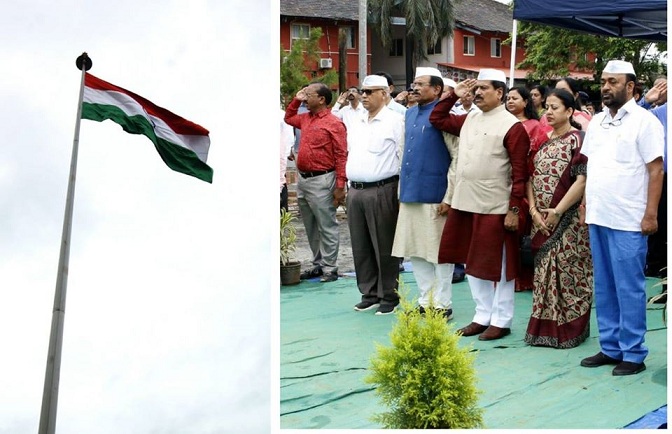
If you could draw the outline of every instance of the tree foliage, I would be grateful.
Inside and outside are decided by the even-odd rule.
[[[639,78],[647,85],[651,85],[657,75],[666,73],[666,68],[660,61],[661,53],[666,51],[666,44],[640,40],[593,35],[562,28],[527,22],[520,22],[518,35],[524,42],[526,59],[515,66],[519,69],[533,69],[528,78],[538,82],[546,83],[569,74],[569,65],[574,65],[576,69],[594,73],[594,82],[599,81],[599,73],[610,59],[619,59],[631,62]],[[585,57],[588,52],[597,55],[594,62]]]
[[[319,44],[320,39],[323,33],[320,27],[312,27],[308,39],[294,39],[289,52],[280,45],[280,73],[281,85],[280,89],[281,97],[281,104],[284,108],[302,87],[312,82],[322,82],[330,86],[334,84],[338,81],[338,75],[333,69],[326,72],[320,71],[318,63],[319,62],[321,50]]]
[[[407,297],[408,291],[400,280],[401,311],[397,313],[397,321],[390,333],[392,347],[377,346],[377,351],[371,361],[371,373],[365,378],[365,382],[376,384],[376,393],[390,411],[373,416],[384,428],[409,429],[445,428],[462,429],[483,427],[483,410],[477,406],[480,392],[476,387],[476,375],[474,367],[475,354],[471,353],[470,348],[458,346],[460,336],[454,332],[441,313],[430,307],[423,318]]]
[[[413,52],[405,55],[411,55],[416,66],[419,61],[428,59],[427,55],[428,47],[432,47],[445,37],[453,34],[454,24],[453,0],[370,0],[368,15],[371,25],[379,34],[384,48],[389,49],[392,42],[392,17],[403,17],[406,21],[406,36],[412,40]]]

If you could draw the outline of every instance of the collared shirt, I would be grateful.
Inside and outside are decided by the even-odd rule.
[[[406,107],[396,102],[392,97],[386,106],[391,109],[400,114],[404,115],[407,109]]]
[[[581,153],[588,157],[586,186],[586,222],[618,230],[639,232],[647,203],[649,175],[646,165],[664,154],[663,126],[653,115],[637,105],[634,99],[629,99],[612,118],[608,107],[594,116],[586,133]]]
[[[348,137],[349,149],[346,170],[347,178],[352,181],[363,182],[373,182],[383,180],[399,174],[400,160],[400,149],[403,145],[404,123],[403,116],[384,106],[377,115],[370,122],[367,115],[357,119],[348,130]]]
[[[346,127],[346,128],[350,128],[351,124],[358,118],[366,116],[368,112],[363,106],[361,102],[358,105],[356,109],[355,109],[350,105],[341,106],[337,101],[331,111],[335,116],[342,120]]]
[[[641,98],[637,105],[646,109],[656,117],[662,123],[664,131],[664,143],[667,144],[667,102],[659,106],[651,108],[652,104],[646,103],[645,98]],[[664,151],[664,170],[666,173],[667,165],[667,146],[665,146]]]
[[[285,112],[280,109],[280,191],[282,192],[283,187],[286,183],[286,177],[285,179],[287,164],[287,160],[294,142],[294,129],[284,121]]]
[[[458,115],[465,114],[467,114],[472,111],[480,111],[480,110],[476,105],[472,103],[472,104],[469,109],[470,110],[466,110],[463,105],[456,105],[451,109],[450,113]]]
[[[301,130],[301,138],[299,150],[296,160],[296,167],[299,172],[326,171],[336,169],[336,188],[344,188],[347,180],[345,173],[345,167],[347,156],[346,129],[342,121],[332,114],[329,109],[325,109],[316,114],[309,113],[297,114],[301,101],[295,97],[287,108],[285,114],[285,122]]]

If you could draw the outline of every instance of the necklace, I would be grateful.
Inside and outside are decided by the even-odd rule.
[[[552,139],[564,136],[565,134],[569,132],[572,128],[571,124],[570,124],[567,129],[563,132],[557,135],[555,131],[551,134],[550,139]]]

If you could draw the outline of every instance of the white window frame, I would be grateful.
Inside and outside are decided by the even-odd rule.
[[[341,26],[340,29],[344,29],[345,30],[347,35],[346,42],[346,49],[356,49],[357,47],[357,39],[355,34],[355,30],[354,26]]]
[[[468,35],[464,35],[463,38],[463,54],[466,56],[475,56],[475,40],[474,36]]]
[[[501,39],[499,38],[491,38],[491,57],[496,58],[501,58]]]
[[[290,27],[290,38],[292,45],[295,40],[305,39],[309,39],[310,31],[310,24],[302,23],[292,23]],[[298,32],[295,32],[295,29],[298,29]],[[305,28],[305,32],[301,31]],[[298,35],[295,34],[298,33]]]

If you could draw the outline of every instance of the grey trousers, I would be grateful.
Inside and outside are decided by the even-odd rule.
[[[397,194],[398,180],[381,186],[359,190],[352,188],[348,189],[347,203],[348,223],[350,234],[357,284],[362,296],[362,301],[380,302],[381,304],[398,305],[399,297],[397,293],[399,272],[399,258],[391,256],[399,208],[399,204]]]
[[[324,272],[338,273],[337,261],[339,246],[339,225],[336,219],[336,209],[333,205],[333,193],[335,186],[336,174],[333,172],[309,178],[304,178],[299,175],[297,186],[297,199],[300,211],[313,257],[312,265],[321,267]]]

